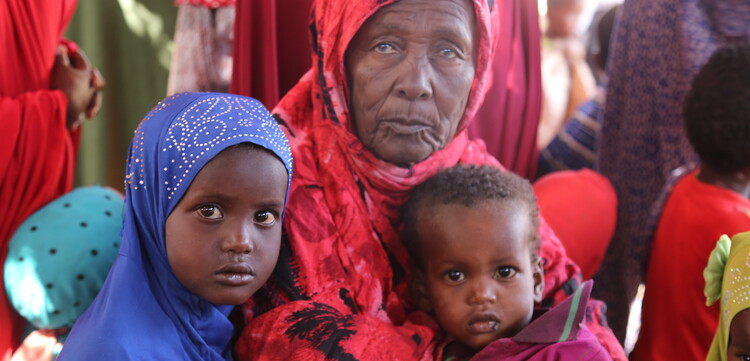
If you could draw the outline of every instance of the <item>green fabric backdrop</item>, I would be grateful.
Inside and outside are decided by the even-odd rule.
[[[108,185],[122,192],[125,163],[129,142],[139,121],[166,93],[168,70],[177,9],[170,0],[79,0],[77,11],[65,35],[79,44],[94,65],[99,68],[107,82],[103,95],[103,107],[95,118],[84,123],[76,176],[76,185]]]

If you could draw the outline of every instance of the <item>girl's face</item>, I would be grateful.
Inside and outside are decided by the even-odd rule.
[[[226,149],[205,165],[195,178],[183,197],[166,220],[166,246],[169,262],[176,277],[188,290],[212,303],[222,305],[235,305],[243,303],[263,285],[270,275],[278,258],[282,225],[281,218],[287,186],[287,172],[281,161],[270,152],[260,149],[239,146]]]
[[[731,323],[730,330],[729,343],[727,349],[727,361],[750,361],[750,309],[746,309],[736,314]]]

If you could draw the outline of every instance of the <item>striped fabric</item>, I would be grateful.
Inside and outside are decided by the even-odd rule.
[[[597,139],[603,107],[606,96],[606,88],[600,88],[596,96],[583,104],[577,109],[557,136],[544,149],[540,151],[536,176],[538,178],[553,171],[566,170],[577,170],[583,168],[592,168],[595,160],[595,150],[598,145]]]

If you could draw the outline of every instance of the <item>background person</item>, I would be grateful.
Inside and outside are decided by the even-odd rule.
[[[36,329],[25,338],[23,344],[13,354],[12,361],[50,361],[57,357],[73,324],[91,303],[99,291],[119,250],[121,241],[119,235],[122,225],[123,195],[109,188],[93,186],[77,188],[53,201],[34,213],[21,225],[11,239],[6,260],[4,278],[8,297],[15,310]]]
[[[699,168],[689,172],[679,179],[669,193],[656,227],[651,248],[646,277],[646,287],[642,307],[640,334],[630,360],[656,361],[677,359],[686,360],[702,360],[708,349],[718,322],[718,306],[710,308],[704,307],[702,271],[716,240],[723,234],[733,234],[750,230],[750,147],[750,51],[750,44],[744,44],[720,48],[700,70],[694,79],[684,104],[684,127],[689,140],[701,161]],[[667,346],[680,343],[681,347],[676,349]]]
[[[610,180],[617,191],[619,204],[616,231],[599,272],[595,277],[596,285],[592,295],[607,302],[608,321],[620,340],[624,340],[630,308],[639,284],[644,280],[652,232],[646,225],[653,205],[674,169],[698,160],[683,130],[682,107],[693,77],[714,51],[723,45],[750,40],[750,2],[731,0],[717,0],[708,5],[700,0],[628,0],[623,4],[615,31],[608,69],[609,82],[596,169]]]
[[[100,107],[100,89],[105,83],[75,44],[62,39],[62,35],[75,9],[76,0],[8,0],[0,3],[0,43],[6,48],[0,68],[0,202],[0,260],[4,260],[9,240],[20,224],[39,208],[71,190],[80,132],[78,128],[83,117],[92,118]],[[0,300],[0,360],[7,360],[20,341],[24,327],[23,319],[12,309],[3,291]]]

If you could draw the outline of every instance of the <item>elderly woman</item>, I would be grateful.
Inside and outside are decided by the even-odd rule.
[[[498,12],[522,1],[460,0],[325,0],[314,3],[312,21],[313,67],[282,100],[274,112],[290,138],[296,168],[287,209],[281,255],[273,278],[245,309],[247,323],[235,349],[241,360],[371,360],[429,360],[440,354],[443,341],[438,339],[436,324],[410,304],[407,282],[410,262],[399,235],[400,209],[410,189],[441,169],[460,163],[500,165],[486,152],[483,143],[468,140],[466,128],[482,102],[488,85],[488,69],[497,36]],[[543,240],[541,253],[545,261],[545,305],[555,304],[581,285],[580,274],[546,224],[541,229]],[[610,331],[596,318],[601,315],[600,304],[591,304],[590,328],[616,357],[626,359]]]

